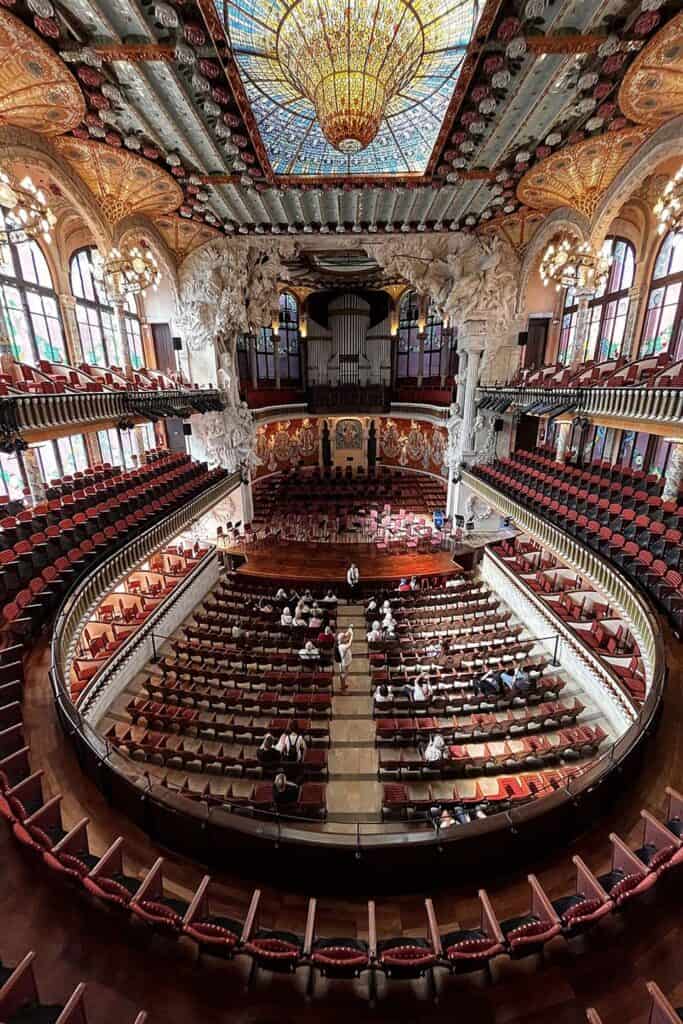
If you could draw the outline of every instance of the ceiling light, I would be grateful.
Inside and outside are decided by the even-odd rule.
[[[17,244],[27,240],[41,238],[48,244],[51,240],[51,231],[57,219],[47,205],[44,193],[36,187],[28,175],[20,183],[9,173],[0,167],[0,206],[5,208],[4,225],[0,227],[0,244],[13,243]]]
[[[151,250],[133,247],[123,251],[113,247],[105,257],[97,249],[93,255],[93,259],[96,278],[102,283],[107,294],[112,301],[119,301],[129,295],[142,294],[151,286],[156,290],[160,279],[160,273],[157,260]]]
[[[601,253],[596,253],[589,242],[578,242],[565,236],[558,243],[551,243],[547,248],[540,263],[539,272],[545,287],[552,282],[558,291],[562,288],[572,289],[575,293],[584,295],[595,293],[605,281],[612,261]]]
[[[653,209],[658,222],[658,230],[660,234],[671,231],[676,233],[683,232],[683,164],[674,177],[669,180]]]
[[[414,78],[423,60],[425,45],[423,25],[412,3],[407,0],[382,0],[381,4],[369,4],[363,0],[348,0],[343,4],[328,0],[300,0],[287,8],[278,27],[276,53],[282,73],[295,89],[313,104],[321,129],[331,145],[342,153],[353,154],[365,149],[376,136],[391,100]]]

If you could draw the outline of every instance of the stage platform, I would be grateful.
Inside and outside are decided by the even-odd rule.
[[[238,568],[238,574],[257,578],[274,577],[295,582],[329,582],[332,586],[345,583],[347,570],[352,561],[359,567],[361,582],[380,581],[395,582],[402,577],[440,575],[457,575],[463,572],[463,565],[455,562],[451,553],[440,551],[435,553],[386,555],[376,553],[370,544],[341,544],[288,542],[283,544],[241,546],[228,549],[228,554],[243,557],[247,560]]]

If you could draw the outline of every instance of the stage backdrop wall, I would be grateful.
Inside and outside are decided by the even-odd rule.
[[[254,479],[299,465],[308,466],[321,465],[321,438],[325,423],[328,424],[334,454],[335,446],[344,454],[351,432],[350,425],[358,423],[362,429],[362,449],[353,449],[363,453],[364,465],[367,459],[367,432],[372,421],[376,426],[378,460],[383,464],[426,472],[445,477],[444,456],[447,443],[446,428],[421,419],[406,419],[388,416],[368,417],[310,417],[279,420],[257,427],[257,454],[261,462],[252,473]]]

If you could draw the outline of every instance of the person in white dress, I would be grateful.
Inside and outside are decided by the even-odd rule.
[[[339,672],[342,692],[346,691],[347,687],[346,682],[346,677],[351,667],[353,656],[352,652],[353,636],[353,626],[350,626],[347,630],[339,633],[337,637],[337,645],[339,657]]]

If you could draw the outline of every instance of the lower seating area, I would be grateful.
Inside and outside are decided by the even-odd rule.
[[[644,589],[669,617],[678,633],[683,629],[683,577],[680,572],[681,566],[683,515],[683,496],[664,502],[661,497],[661,482],[655,477],[623,473],[616,467],[594,466],[584,470],[555,462],[542,452],[517,451],[509,459],[497,460],[490,466],[475,466],[472,471],[485,481],[575,536],[618,566],[632,582]]]

